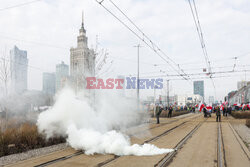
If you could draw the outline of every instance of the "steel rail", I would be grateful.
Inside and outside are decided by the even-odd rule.
[[[84,149],[83,151],[79,151],[75,153],[69,155],[45,162],[41,164],[34,166],[37,167],[44,167],[55,163],[69,159],[73,157],[78,156],[82,154],[84,154]],[[200,116],[200,115],[192,117],[186,121],[183,122],[177,125],[170,129],[165,131],[159,135],[156,136],[148,140],[144,141],[144,143],[142,144],[157,140],[158,139],[161,137],[166,135],[175,129],[179,127],[185,123]],[[114,155],[114,157],[110,159],[109,159],[97,164],[96,167],[104,166],[105,165],[119,158],[121,156]],[[145,130],[144,131],[153,129],[161,127],[186,118],[189,118],[189,116],[181,118],[172,121],[161,124],[160,125],[155,127],[149,128]],[[143,132],[138,132],[141,133]],[[130,137],[132,136],[131,134]]]
[[[44,167],[58,162],[64,160],[72,158],[72,157],[80,155],[84,153],[84,151],[79,151],[77,152],[67,156],[62,157],[49,161],[46,162],[38,165],[33,166],[35,167]]]
[[[201,122],[192,129],[180,142],[176,145],[174,149],[175,151],[172,152],[167,154],[167,155],[156,164],[153,166],[158,167],[164,167],[168,165],[172,162],[172,160],[176,154],[177,154],[179,149],[181,149],[188,139],[190,139],[192,136],[200,127],[207,119],[206,120]]]
[[[221,145],[221,126],[220,125],[222,124],[218,123],[217,126],[217,167],[223,167],[223,162],[222,164],[223,159],[222,161]]]
[[[247,157],[250,162],[250,152],[249,151],[244,144],[242,140],[237,132],[237,131],[234,130],[230,122],[228,122],[229,126],[231,129],[234,135],[237,140],[237,141],[240,145],[241,148]]]
[[[158,140],[160,137],[165,136],[170,133],[177,128],[182,126],[183,125],[189,121],[185,121],[177,125],[172,128],[167,130],[160,134],[148,140],[145,140],[143,143],[143,144],[152,142],[153,141]],[[95,167],[100,167],[106,165],[111,162],[118,159],[120,156],[114,156],[116,157],[107,160],[96,165]],[[189,120],[191,120],[197,117],[194,117]]]

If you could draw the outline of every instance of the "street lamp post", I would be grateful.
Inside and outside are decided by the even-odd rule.
[[[167,97],[168,109],[169,107],[169,80],[167,80]]]
[[[154,118],[156,114],[156,92],[155,88],[158,88],[155,84],[154,89]]]
[[[137,55],[138,59],[136,60],[138,60],[137,73],[137,110],[139,110],[139,105],[140,101],[139,96],[139,53],[141,52],[139,52],[141,45],[139,44],[136,46],[133,47],[137,47]]]

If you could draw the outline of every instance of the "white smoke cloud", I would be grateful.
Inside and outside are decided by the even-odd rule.
[[[92,154],[97,153],[104,154],[127,155],[135,155],[139,156],[144,155],[153,155],[167,153],[173,151],[172,149],[160,149],[153,145],[149,144],[138,145],[138,144],[131,145],[129,137],[120,131],[143,122],[148,117],[144,114],[140,113],[135,110],[135,104],[129,100],[112,94],[112,96],[106,94],[105,98],[100,94],[96,97],[99,97],[97,101],[98,105],[95,105],[95,111],[85,100],[77,98],[71,89],[64,89],[58,96],[55,105],[50,109],[40,114],[38,118],[37,124],[40,132],[44,132],[48,138],[57,135],[62,135],[67,137],[67,141],[71,147],[77,150],[84,150],[86,154]]]

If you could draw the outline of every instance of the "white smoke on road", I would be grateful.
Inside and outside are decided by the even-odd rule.
[[[153,155],[167,153],[173,151],[172,149],[160,149],[153,145],[149,144],[138,145],[138,144],[131,145],[129,137],[119,131],[143,122],[145,116],[135,110],[136,105],[132,102],[124,98],[115,96],[104,96],[107,98],[104,98],[99,94],[99,103],[95,107],[95,111],[85,100],[77,98],[71,89],[64,89],[58,96],[56,102],[52,108],[40,114],[38,118],[37,124],[40,132],[45,133],[48,138],[57,135],[67,136],[67,141],[72,148],[79,150],[84,150],[86,154],[92,154],[97,153],[104,154],[127,155]]]

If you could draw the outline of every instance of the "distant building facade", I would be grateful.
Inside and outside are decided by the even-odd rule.
[[[27,51],[23,50],[21,50],[16,46],[14,46],[14,48],[10,50],[10,62],[11,80],[11,89],[12,93],[21,94],[25,91],[27,90],[27,82],[28,64]]]
[[[238,91],[232,91],[228,93],[228,97],[227,98],[229,99],[233,97],[237,92]]]
[[[69,66],[63,62],[60,62],[62,63],[56,65],[56,92],[57,92],[62,89],[65,85],[66,81],[67,82],[69,75]]]
[[[242,103],[246,104],[250,103],[250,82],[247,82],[247,85],[246,85],[242,87],[237,91],[233,91],[229,93],[227,97],[228,99],[228,101],[230,105],[237,104],[242,104]]]
[[[169,105],[175,105],[179,106],[192,105],[199,104],[204,99],[199,95],[195,95],[191,94],[189,95],[179,95],[169,96]],[[155,100],[156,104],[160,104],[162,102],[163,105],[168,105],[168,100],[167,96],[161,96],[161,99],[158,97],[157,96]],[[149,96],[148,95],[147,100],[144,101],[144,103],[151,104],[155,103],[154,102],[154,96]]]
[[[204,98],[200,95],[196,94],[191,94],[189,95],[175,95],[175,104],[179,106],[191,105],[195,105],[201,103],[203,99]]]
[[[71,48],[70,51],[70,76],[74,86],[76,92],[77,92],[84,90],[84,91],[85,95],[86,96],[91,97],[89,96],[93,96],[93,90],[85,90],[86,86],[86,77],[94,77],[95,75],[95,54],[93,49],[89,49],[88,46],[88,39],[86,35],[86,31],[84,27],[84,22],[82,16],[82,23],[81,27],[79,31],[79,35],[77,38],[77,47],[75,48]]]
[[[201,95],[197,94],[190,94],[192,95],[187,95],[186,98],[186,106],[188,104],[195,105],[201,103],[203,101],[203,97]]]
[[[194,94],[197,94],[203,97],[203,101],[204,99],[204,81],[194,81],[193,84],[193,88]]]
[[[237,84],[237,89],[239,90],[243,87],[247,86],[247,81],[238,81]]]
[[[55,73],[43,73],[43,92],[46,94],[54,95],[56,91],[55,84],[56,86],[56,78]]]
[[[208,102],[210,103],[208,104],[213,104],[214,102],[214,96],[209,96]]]
[[[151,96],[147,96],[146,100],[144,100],[144,103],[151,104],[153,104],[154,103],[154,99],[155,101],[156,105],[157,104],[163,103],[161,104],[166,105],[168,104],[167,97],[168,96],[156,96],[158,97]],[[170,105],[174,105],[175,101],[175,96],[169,96],[169,103]],[[157,98],[155,99],[153,98]]]
[[[186,99],[187,99],[185,95],[175,95],[175,104],[179,106],[185,106],[186,104]]]

